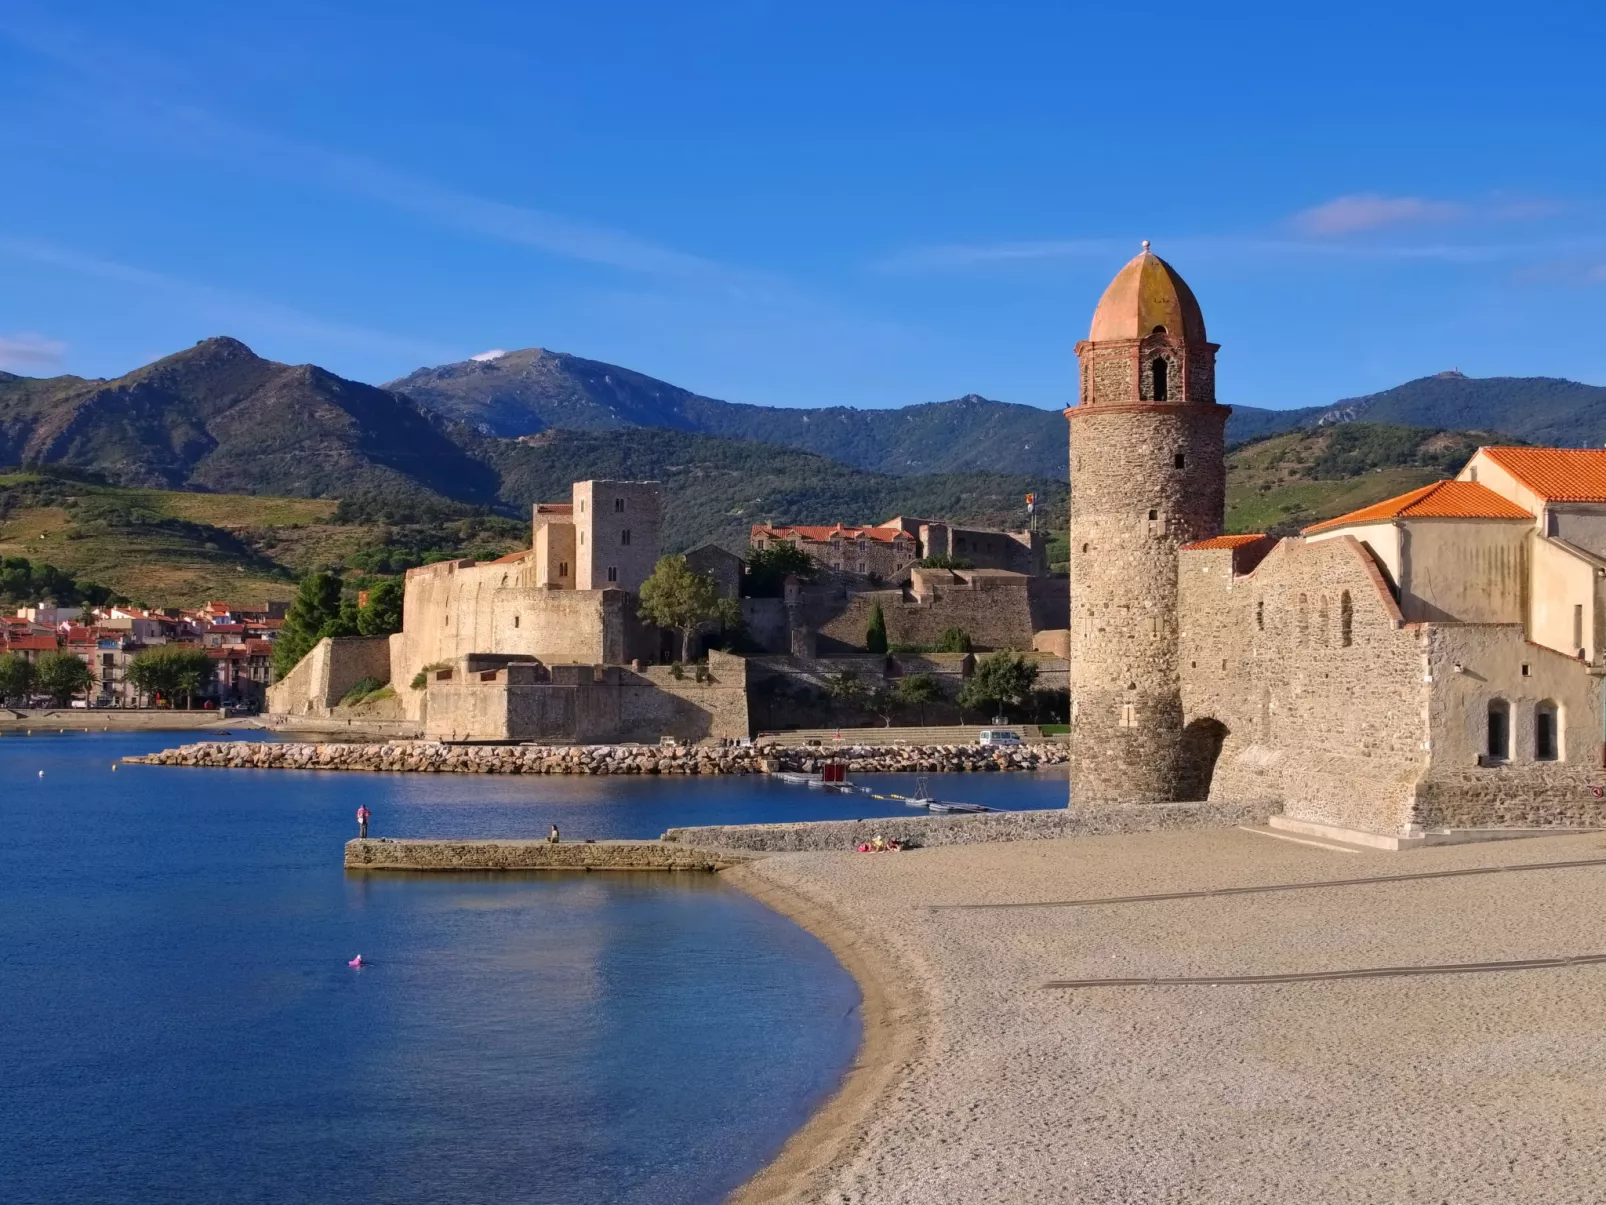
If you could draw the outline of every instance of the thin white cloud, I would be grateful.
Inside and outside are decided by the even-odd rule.
[[[1076,258],[1104,258],[1118,253],[1123,245],[1108,239],[1066,239],[1011,242],[992,244],[953,244],[911,248],[882,258],[871,265],[873,270],[895,274],[954,270],[999,263]]]
[[[1359,193],[1340,196],[1296,214],[1290,222],[1294,229],[1306,234],[1321,237],[1341,236],[1405,224],[1440,223],[1456,221],[1469,215],[1469,207],[1462,203],[1409,196],[1390,196],[1374,193]]]
[[[43,369],[53,369],[61,366],[67,347],[66,343],[34,332],[23,331],[8,335],[0,335],[0,369],[33,372]]]
[[[487,351],[472,355],[468,358],[472,361],[481,362],[488,362],[497,360],[509,354],[505,349],[492,349]]]
[[[280,303],[179,278],[39,241],[0,235],[0,254],[88,278],[131,286],[149,294],[160,296],[212,325],[211,333],[224,333],[231,327],[243,327],[252,332],[307,338],[415,357],[449,358],[450,352],[437,345],[363,327],[329,321]]]

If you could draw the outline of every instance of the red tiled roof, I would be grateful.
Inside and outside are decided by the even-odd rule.
[[[505,555],[489,562],[491,564],[498,564],[511,563],[522,559],[532,554],[533,549],[522,549]]]
[[[1229,550],[1238,548],[1267,538],[1264,533],[1223,535],[1182,545],[1179,550]]]
[[[1479,449],[1524,485],[1546,500],[1554,502],[1606,502],[1606,449],[1573,449],[1493,446]]]
[[[23,635],[10,637],[7,642],[9,647],[13,650],[42,651],[54,651],[59,647],[54,636],[47,636]]]
[[[537,503],[535,507],[535,514],[573,515],[574,508],[572,503],[555,503]]]
[[[1480,483],[1441,481],[1335,518],[1304,528],[1302,534],[1312,534],[1347,526],[1399,518],[1437,518],[1534,519],[1533,515]]]
[[[833,526],[813,525],[790,525],[774,527],[763,525],[753,525],[750,535],[770,538],[785,539],[795,534],[805,541],[823,543],[835,538],[849,540],[863,538],[871,539],[884,543],[892,543],[898,541],[912,542],[913,538],[903,531],[895,529],[870,527],[850,527],[839,524]]]
[[[244,646],[250,656],[267,656],[273,653],[273,642],[266,640],[248,640]]]

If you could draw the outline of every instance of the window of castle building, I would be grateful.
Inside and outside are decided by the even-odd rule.
[[[584,500],[581,500],[579,506],[579,510],[581,514],[585,513],[586,504]]]
[[[1083,554],[1088,554],[1090,547],[1088,543],[1083,542],[1081,550]]]
[[[1522,663],[1520,668],[1521,676],[1525,677],[1530,676],[1531,668],[1529,663]]]
[[[513,618],[513,626],[517,629],[520,625],[520,615],[515,614]]]
[[[1131,729],[1136,727],[1135,706],[1132,702],[1122,703],[1119,727]]]
[[[618,578],[618,571],[617,567],[611,566],[607,570],[607,580],[610,582],[617,582]]]
[[[1150,508],[1147,516],[1149,521],[1154,521],[1158,519],[1158,509]]]
[[[620,542],[622,546],[629,546],[631,542],[631,532],[627,529],[623,529],[620,534]]]
[[[1557,703],[1546,699],[1535,706],[1535,733],[1534,756],[1537,761],[1560,761],[1560,738],[1559,711]]]
[[[1264,604],[1263,600],[1256,601],[1256,622],[1258,630],[1264,630]]]
[[[1350,592],[1346,590],[1341,593],[1340,604],[1340,647],[1351,647],[1353,643],[1353,604]]]
[[[1583,606],[1579,604],[1573,607],[1573,645],[1581,658],[1584,654],[1583,637]]]
[[[625,498],[616,498],[614,501],[614,508],[615,512],[622,513],[625,509]]]
[[[581,531],[579,534],[579,544],[583,546],[585,543],[585,532]]]
[[[565,578],[569,576],[569,566],[567,562],[559,562],[559,578]]]
[[[1173,463],[1175,469],[1183,469],[1185,466],[1185,454],[1179,452],[1174,455]]]
[[[1167,379],[1168,365],[1164,358],[1156,358],[1151,365],[1151,369],[1153,385],[1153,400],[1162,401],[1168,400],[1168,383]]]
[[[1487,729],[1486,752],[1487,758],[1492,761],[1507,761],[1510,753],[1510,708],[1508,703],[1502,699],[1494,699],[1489,703],[1487,713]]]

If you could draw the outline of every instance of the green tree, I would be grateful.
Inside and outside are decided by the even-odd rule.
[[[1037,664],[1008,649],[983,659],[957,695],[957,701],[962,708],[984,712],[1005,713],[1022,708],[1031,696],[1038,672]]]
[[[787,542],[776,542],[765,548],[749,550],[743,592],[749,597],[781,597],[786,576],[795,576],[806,582],[816,574],[817,566],[809,555],[794,544]]]
[[[357,623],[360,634],[364,636],[382,636],[398,632],[402,629],[404,585],[401,579],[392,578],[379,583],[369,590],[366,605],[359,611]]]
[[[273,664],[276,676],[281,678],[288,674],[325,633],[324,629],[337,621],[340,615],[341,582],[332,573],[312,573],[302,581],[274,645]]]
[[[970,637],[961,627],[949,627],[944,631],[937,644],[935,651],[949,653],[968,653],[974,650]]]
[[[7,699],[25,697],[31,689],[34,681],[34,666],[24,657],[15,653],[0,654],[0,703]]]
[[[57,706],[66,706],[74,695],[88,690],[94,681],[94,675],[88,664],[77,656],[66,652],[46,653],[37,664],[35,681],[38,689],[49,696]]]
[[[641,585],[639,616],[644,622],[679,631],[681,638],[681,661],[689,660],[691,641],[698,628],[707,623],[717,622],[733,626],[740,622],[740,610],[734,600],[721,598],[714,577],[692,570],[684,556],[672,555],[659,558],[652,575]]]
[[[975,568],[974,563],[963,558],[944,554],[927,557],[915,562],[912,567],[919,568],[962,570]]]
[[[934,677],[928,673],[918,673],[899,678],[895,689],[900,704],[919,710],[922,725],[925,719],[924,708],[941,699],[941,691]]]
[[[882,605],[878,602],[873,605],[866,635],[866,650],[870,653],[885,654],[888,650],[888,638]]]
[[[145,695],[162,695],[170,702],[180,695],[185,695],[187,706],[193,702],[194,695],[203,692],[213,673],[212,659],[201,649],[182,645],[155,646],[138,654],[130,661],[126,671],[126,679]]]
[[[825,678],[826,693],[836,702],[849,706],[860,706],[868,692],[856,673],[848,670]]]

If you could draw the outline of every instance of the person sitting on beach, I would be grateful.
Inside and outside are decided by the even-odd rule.
[[[881,852],[887,850],[888,844],[884,836],[878,833],[871,839],[870,846],[872,852]]]
[[[557,824],[552,824],[547,840],[551,844],[556,844],[560,842],[560,833]]]

